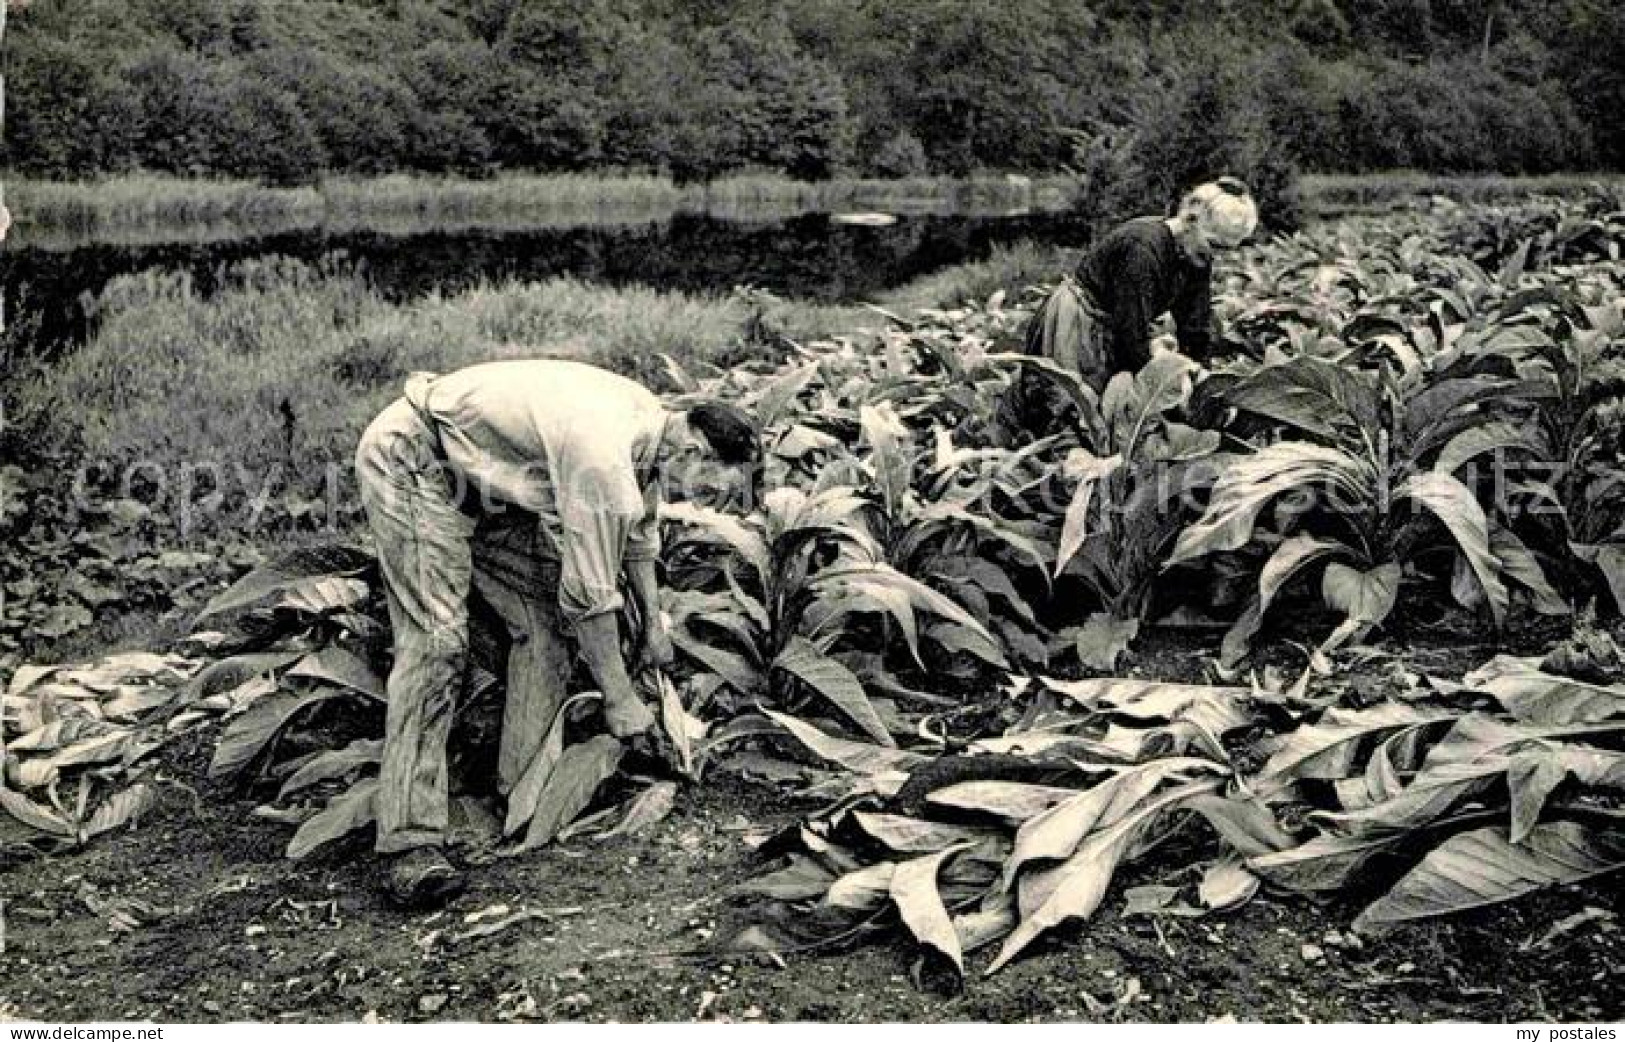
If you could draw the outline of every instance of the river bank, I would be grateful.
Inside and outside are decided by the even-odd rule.
[[[308,186],[281,188],[251,182],[134,174],[97,181],[70,182],[6,179],[6,196],[17,223],[12,234],[18,247],[62,248],[89,241],[119,243],[206,241],[318,228],[335,232],[360,228],[398,234],[424,229],[568,227],[658,221],[689,213],[735,220],[773,220],[805,213],[855,210],[968,216],[1063,211],[1076,205],[1081,182],[1071,177],[1030,178],[997,174],[965,179],[928,177],[893,180],[855,179],[804,182],[773,175],[742,175],[704,183],[679,184],[667,177],[631,174],[507,175],[481,180],[400,174],[368,179],[333,177]]]
[[[1066,173],[1038,177],[993,173],[968,178],[838,179],[809,183],[770,173],[738,175],[709,182],[680,184],[663,175],[608,172],[552,175],[509,174],[481,180],[417,174],[396,174],[373,178],[333,177],[300,187],[278,187],[240,180],[182,178],[141,172],[90,181],[61,182],[4,176],[6,199],[15,219],[12,246],[62,250],[87,243],[137,244],[216,241],[316,229],[337,233],[361,229],[399,236],[429,230],[548,228],[641,224],[690,214],[733,220],[780,220],[800,214],[850,211],[963,216],[1089,212],[1086,182]],[[1465,203],[1504,202],[1533,194],[1572,196],[1601,188],[1617,192],[1621,182],[1617,172],[1579,172],[1526,178],[1492,174],[1445,176],[1402,170],[1374,174],[1301,176],[1297,187],[1303,212],[1310,217],[1395,206],[1422,197],[1441,196]]]

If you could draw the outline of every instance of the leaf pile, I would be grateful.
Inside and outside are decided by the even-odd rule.
[[[137,819],[156,803],[157,790],[151,779],[154,752],[202,717],[201,711],[177,724],[174,709],[190,700],[188,679],[201,667],[200,659],[132,651],[79,665],[25,666],[13,675],[3,697],[4,712],[0,717],[0,750],[5,764],[0,786],[0,846],[33,846],[44,849],[78,845]]]
[[[814,754],[864,779],[851,795],[780,838],[778,867],[739,888],[737,897],[763,900],[752,937],[788,949],[900,924],[927,952],[962,974],[965,955],[998,944],[985,972],[994,973],[1057,927],[1095,916],[1125,868],[1161,846],[1200,868],[1194,889],[1145,885],[1128,890],[1128,911],[1138,914],[1200,914],[1234,909],[1263,888],[1311,894],[1382,883],[1387,889],[1353,924],[1364,932],[1516,898],[1535,889],[1586,880],[1625,867],[1625,834],[1618,809],[1625,791],[1625,685],[1594,685],[1543,672],[1534,661],[1501,657],[1458,682],[1419,683],[1406,698],[1361,709],[1323,708],[1260,688],[1165,684],[1123,679],[1064,681],[1038,678],[1018,724],[948,760],[834,739],[800,720],[773,714],[786,733]],[[1301,721],[1264,739],[1262,765],[1244,769],[1227,752],[1235,735],[1285,719]]]

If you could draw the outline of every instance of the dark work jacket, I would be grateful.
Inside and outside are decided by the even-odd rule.
[[[1181,352],[1202,363],[1209,359],[1212,339],[1211,267],[1188,260],[1161,217],[1134,218],[1118,226],[1092,247],[1076,271],[1077,281],[1106,315],[1114,370],[1138,371],[1150,359],[1150,324],[1165,311],[1173,314]]]

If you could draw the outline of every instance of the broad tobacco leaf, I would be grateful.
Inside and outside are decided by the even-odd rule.
[[[157,788],[145,783],[137,783],[114,794],[100,805],[83,827],[83,837],[85,841],[128,824],[153,808],[158,802]]]
[[[1189,396],[1192,378],[1197,369],[1194,363],[1176,352],[1156,352],[1139,372],[1132,375],[1120,372],[1108,383],[1101,400],[1101,412],[1111,433],[1113,447],[1127,458],[1137,458],[1139,443],[1154,431],[1159,415],[1181,405]]]
[[[892,814],[861,811],[853,811],[853,818],[862,831],[894,852],[907,854],[933,853],[979,840],[991,834],[986,831]]]
[[[1528,591],[1532,607],[1539,613],[1554,616],[1568,615],[1572,612],[1569,603],[1551,584],[1535,556],[1514,532],[1491,519],[1490,542],[1491,551],[1501,564],[1505,577],[1519,584]]]
[[[893,519],[902,519],[911,490],[912,466],[912,443],[908,430],[888,403],[876,407],[864,406],[860,409],[860,422],[864,441],[870,448],[876,488],[887,516]]]
[[[343,748],[325,750],[303,764],[282,784],[278,798],[284,799],[291,794],[321,782],[345,777],[365,767],[380,764],[382,755],[382,740],[356,740]]]
[[[919,754],[886,746],[857,742],[828,735],[816,728],[790,715],[763,708],[763,713],[790,733],[815,754],[854,773],[871,779],[882,793],[894,794],[906,780],[908,771],[924,763],[928,758]]]
[[[533,819],[542,796],[564,752],[564,731],[570,709],[578,702],[603,697],[598,692],[587,692],[571,697],[559,706],[549,727],[508,797],[506,818],[503,829],[504,836],[514,835]]]
[[[856,912],[868,912],[879,908],[886,903],[890,896],[891,886],[897,867],[896,862],[884,861],[847,872],[833,882],[824,896],[825,903],[830,906]]]
[[[954,917],[953,923],[962,952],[969,954],[1007,935],[1018,923],[1018,915],[1013,897],[1003,894],[991,894],[976,911],[961,914]]]
[[[1444,524],[1466,557],[1483,591],[1495,622],[1498,626],[1504,621],[1508,605],[1508,593],[1500,578],[1501,564],[1491,550],[1487,517],[1469,489],[1453,476],[1433,472],[1413,474],[1396,490],[1395,499],[1410,498],[1432,513]]]
[[[370,594],[369,584],[359,579],[336,576],[322,576],[295,580],[285,586],[275,604],[275,608],[313,615],[325,615],[353,610],[365,604]]]
[[[1282,588],[1303,569],[1325,556],[1352,553],[1342,542],[1300,534],[1284,539],[1272,553],[1260,573],[1258,598],[1249,604],[1224,638],[1221,661],[1228,666],[1239,663],[1250,650],[1250,643],[1262,624],[1264,615]]]
[[[354,547],[339,544],[298,548],[251,572],[207,604],[199,615],[198,620],[251,607],[304,580],[314,577],[354,578],[374,564],[372,556]]]
[[[1431,468],[1438,474],[1453,475],[1469,462],[1486,453],[1501,453],[1514,450],[1539,457],[1543,452],[1543,447],[1536,438],[1526,427],[1503,421],[1496,421],[1471,427],[1457,434],[1444,446]]]
[[[846,666],[826,655],[805,638],[797,636],[791,639],[773,663],[772,668],[785,671],[815,690],[854,722],[869,736],[882,745],[893,746],[895,742],[866,694],[860,681]]]
[[[1539,889],[1575,883],[1625,867],[1625,842],[1616,834],[1597,832],[1570,820],[1534,826],[1521,843],[1512,842],[1506,829],[1493,827],[1452,836],[1427,856],[1386,895],[1365,909],[1355,921],[1356,930],[1370,931],[1417,919],[1448,914],[1516,898]]]
[[[1120,453],[1104,458],[1094,456],[1083,448],[1072,451],[1063,464],[1063,472],[1078,482],[1064,517],[1053,573],[1058,578],[1089,536],[1088,522],[1094,494],[1098,485],[1123,466],[1124,460]]]
[[[305,677],[355,692],[381,703],[385,701],[385,688],[383,678],[357,655],[341,647],[329,646],[307,655],[292,666],[284,677]]]
[[[1219,476],[1204,516],[1182,532],[1164,568],[1214,552],[1237,550],[1251,539],[1258,515],[1273,498],[1290,490],[1319,483],[1334,485],[1355,499],[1365,496],[1374,477],[1366,466],[1340,450],[1302,442],[1280,442],[1230,462]]]
[[[1148,721],[1187,721],[1197,723],[1217,736],[1252,723],[1252,717],[1245,709],[1251,694],[1248,688],[1162,682],[1128,678],[1094,678],[1075,681],[1064,681],[1043,677],[1044,686],[1072,700],[1089,711],[1109,713]]]
[[[71,840],[77,837],[75,827],[55,812],[0,784],[0,808],[13,818],[32,829],[50,836]]]
[[[1368,375],[1331,361],[1313,357],[1298,357],[1277,365],[1268,365],[1229,388],[1224,397],[1229,405],[1265,416],[1333,442],[1358,437],[1361,432],[1376,431],[1381,425],[1381,393]]]
[[[1483,759],[1438,767],[1422,772],[1389,798],[1354,810],[1332,813],[1318,813],[1313,816],[1317,822],[1330,824],[1339,831],[1350,834],[1390,834],[1414,831],[1441,819],[1464,800],[1482,793],[1508,772],[1511,762],[1508,758],[1494,756]]]
[[[1464,677],[1464,687],[1490,694],[1518,720],[1540,725],[1591,724],[1625,716],[1625,686],[1591,684],[1542,672],[1536,664],[1528,660],[1502,655]]]
[[[566,748],[551,772],[541,793],[520,851],[533,850],[551,841],[586,808],[601,785],[615,773],[624,751],[621,741],[607,734],[600,734],[581,743]]]
[[[1209,865],[1198,884],[1198,896],[1204,906],[1213,911],[1227,911],[1241,906],[1253,897],[1260,887],[1260,879],[1234,858],[1226,858]]]
[[[1425,711],[1403,703],[1384,702],[1363,710],[1332,709],[1326,712],[1316,724],[1302,727],[1270,743],[1271,756],[1249,786],[1258,795],[1272,795],[1303,779],[1338,780],[1349,776],[1363,748],[1403,728],[1451,719],[1453,714],[1441,711]]]
[[[344,696],[337,688],[324,687],[309,691],[278,691],[261,699],[234,720],[223,733],[210,764],[209,777],[218,780],[234,777],[275,741],[294,716],[314,705]]]
[[[1275,886],[1303,892],[1323,892],[1343,889],[1356,879],[1372,859],[1390,851],[1406,837],[1402,832],[1374,835],[1352,836],[1324,834],[1289,849],[1252,856],[1246,860],[1247,868]]]
[[[951,962],[958,973],[963,974],[963,959],[958,935],[937,889],[937,875],[945,861],[970,845],[962,844],[898,864],[891,878],[889,892],[904,924],[919,942],[935,950]]]
[[[1379,624],[1390,614],[1396,602],[1402,568],[1397,562],[1390,562],[1365,571],[1360,571],[1337,562],[1331,562],[1323,573],[1322,594],[1328,607],[1344,612],[1352,623]]]
[[[927,794],[927,802],[937,805],[975,811],[995,816],[1017,825],[1038,815],[1056,805],[1076,797],[1079,789],[999,780],[961,781]]]
[[[672,541],[672,545],[691,541],[706,542],[727,547],[753,569],[759,583],[770,571],[770,556],[764,537],[752,524],[713,508],[685,502],[662,503],[660,510],[661,519],[679,524],[684,527]]]
[[[1023,877],[1018,904],[1022,920],[1007,939],[988,971],[989,975],[1002,968],[1043,932],[1069,919],[1091,917],[1100,905],[1118,865],[1130,844],[1161,815],[1201,794],[1216,791],[1223,780],[1218,778],[1188,783],[1144,803],[1109,826],[1088,835],[1070,858],[1055,867]]]
[[[1321,651],[1326,652],[1382,623],[1392,611],[1397,599],[1403,569],[1398,562],[1389,562],[1366,571],[1360,571],[1340,562],[1331,562],[1324,570],[1322,582],[1322,596],[1328,607],[1345,613],[1346,618],[1321,645]]]
[[[291,839],[285,855],[292,859],[301,859],[324,845],[376,820],[375,800],[378,788],[378,779],[365,779],[331,801],[326,808],[302,824]]]
[[[1070,857],[1086,837],[1111,826],[1136,812],[1150,795],[1170,779],[1182,779],[1189,774],[1221,772],[1219,765],[1205,759],[1179,757],[1159,760],[1121,772],[1063,801],[1024,821],[1016,833],[1014,850],[1004,869],[1003,886],[1010,890],[1023,867],[1032,862],[1061,860]]]

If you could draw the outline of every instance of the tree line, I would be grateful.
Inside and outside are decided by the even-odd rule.
[[[1217,167],[1253,174],[1265,187],[1295,170],[1353,172],[1392,168],[1519,173],[1622,165],[1625,148],[1625,8],[1608,0],[1163,0],[1004,0],[130,0],[11,0],[5,166],[22,174],[69,179],[140,170],[303,183],[328,173],[650,170],[691,181],[752,168],[805,178],[1077,169],[1106,191],[1156,193]]]

